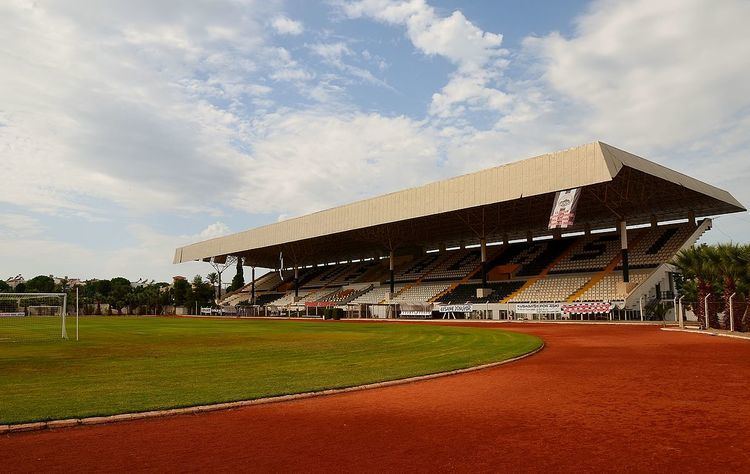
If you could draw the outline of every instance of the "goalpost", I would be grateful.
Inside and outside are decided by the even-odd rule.
[[[75,330],[76,340],[78,335],[78,318],[71,319],[67,317],[67,293],[0,293],[0,343],[7,342],[17,342],[31,340],[51,340],[68,339],[68,329]]]

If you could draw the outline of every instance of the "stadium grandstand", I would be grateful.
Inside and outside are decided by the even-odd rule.
[[[596,142],[409,189],[395,192],[176,249],[174,262],[201,261],[223,262],[230,255],[241,257],[246,267],[271,269],[239,290],[225,296],[221,304],[244,306],[251,315],[314,315],[322,307],[342,307],[349,315],[363,317],[458,317],[581,319],[649,319],[649,309],[663,302],[675,305],[674,269],[669,263],[678,250],[691,246],[712,226],[711,217],[746,210],[728,192],[601,142]]]

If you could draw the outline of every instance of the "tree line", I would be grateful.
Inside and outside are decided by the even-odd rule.
[[[205,280],[201,275],[197,275],[190,281],[183,278],[175,278],[172,284],[154,281],[134,284],[124,277],[116,277],[109,280],[90,280],[77,285],[80,309],[85,314],[163,314],[168,306],[185,306],[191,314],[202,307],[215,306],[218,293],[216,275],[209,274]],[[0,280],[0,292],[29,293],[68,293],[69,311],[75,303],[76,289],[68,280],[63,279],[56,282],[52,276],[39,275],[12,288],[4,281]],[[234,279],[227,291],[241,288],[244,284],[242,276]]]
[[[750,314],[748,302],[750,301],[750,244],[743,245],[730,243],[724,244],[694,246],[678,252],[672,262],[681,272],[677,279],[677,287],[680,296],[684,296],[683,302],[695,313],[701,325],[706,326],[706,317],[711,328],[730,328],[730,297],[733,293],[732,304],[735,330],[750,331]]]

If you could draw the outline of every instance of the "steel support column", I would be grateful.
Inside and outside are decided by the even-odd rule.
[[[629,275],[628,252],[628,242],[626,222],[627,221],[623,220],[619,222],[619,227],[621,243],[621,256],[622,270],[623,282],[628,284],[629,280]]]
[[[251,300],[250,298],[251,305],[255,305],[255,266],[252,266],[251,269]]]
[[[486,239],[483,237],[480,241],[481,265],[482,288],[487,288],[487,258],[486,243]]]
[[[298,297],[299,284],[298,271],[298,267],[299,266],[295,265],[294,270],[294,283],[295,301],[295,303]]]
[[[395,276],[394,269],[395,265],[394,260],[395,258],[393,249],[391,250],[389,256],[389,272],[390,276],[389,281],[391,298],[393,294],[395,289],[395,280],[394,282]]]

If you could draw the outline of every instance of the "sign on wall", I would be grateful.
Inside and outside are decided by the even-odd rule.
[[[562,311],[561,305],[558,303],[518,303],[515,307],[515,312],[522,314],[552,314],[561,313]]]
[[[460,305],[449,305],[439,306],[438,310],[442,313],[470,313],[473,309],[471,304],[464,304]]]

